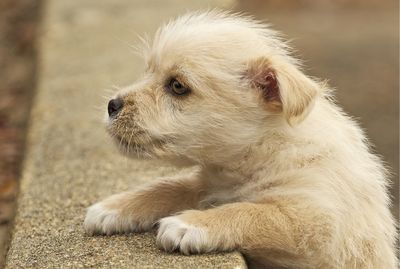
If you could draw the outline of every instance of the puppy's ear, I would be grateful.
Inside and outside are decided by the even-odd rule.
[[[302,121],[308,114],[312,108],[315,99],[318,94],[319,87],[317,83],[300,71],[297,67],[292,64],[264,57],[263,57],[248,62],[247,75],[250,80],[251,87],[259,91],[262,98],[266,105],[267,110],[275,112],[282,112],[289,124],[293,125]]]

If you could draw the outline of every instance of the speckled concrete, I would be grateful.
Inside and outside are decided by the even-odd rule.
[[[114,84],[125,85],[133,81],[141,70],[140,60],[132,53],[129,45],[137,40],[135,36],[146,32],[153,33],[157,26],[171,16],[196,8],[225,4],[231,1],[221,1],[210,3],[192,0],[188,1],[179,0],[169,1],[156,0],[144,1],[121,0],[117,1],[90,0],[70,1],[46,1],[44,25],[42,29],[39,84],[32,114],[25,165],[23,170],[18,210],[10,250],[7,257],[6,268],[244,268],[245,264],[240,254],[232,253],[189,256],[165,253],[155,248],[154,233],[90,237],[84,234],[82,227],[86,207],[104,197],[136,186],[141,183],[163,175],[173,173],[174,169],[159,163],[127,160],[118,153],[111,143],[103,128],[101,120],[104,115],[106,89]]]

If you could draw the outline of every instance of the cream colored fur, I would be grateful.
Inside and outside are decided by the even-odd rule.
[[[107,128],[123,151],[132,157],[165,159],[179,166],[197,165],[198,170],[187,177],[163,179],[137,190],[113,196],[89,208],[84,225],[87,232],[105,234],[151,230],[154,224],[159,224],[157,240],[160,247],[168,251],[178,250],[185,254],[233,250],[240,250],[249,260],[251,265],[270,268],[322,268],[393,269],[397,267],[395,244],[396,236],[395,222],[389,211],[388,178],[381,160],[371,152],[368,141],[359,126],[335,104],[326,85],[304,74],[297,60],[291,56],[288,46],[280,39],[278,34],[262,24],[249,18],[217,11],[190,13],[166,24],[158,30],[153,41],[144,44],[146,71],[138,82],[120,91],[116,97],[122,98],[124,106],[115,118],[108,119]],[[172,77],[191,90],[185,96],[174,96],[167,88]]]

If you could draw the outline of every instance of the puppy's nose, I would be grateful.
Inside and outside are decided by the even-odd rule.
[[[121,98],[116,98],[111,100],[110,100],[108,104],[108,113],[110,117],[112,117],[116,115],[122,108],[123,106],[123,102]]]

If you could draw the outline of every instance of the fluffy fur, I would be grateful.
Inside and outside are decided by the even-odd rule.
[[[202,13],[190,13],[166,24],[158,30],[153,41],[144,44],[145,73],[138,82],[120,91],[116,97],[123,99],[123,107],[116,116],[107,119],[107,128],[122,150],[130,156],[144,158],[160,158],[181,166],[198,165],[198,171],[185,177],[164,179],[137,190],[113,196],[89,208],[84,225],[87,232],[105,234],[151,230],[154,224],[159,223],[157,242],[161,248],[170,251],[178,250],[185,254],[233,250],[240,250],[254,266],[273,266],[277,268],[323,268],[394,269],[397,265],[395,246],[396,234],[395,223],[389,211],[390,201],[387,190],[388,177],[381,160],[371,152],[368,141],[357,123],[343,112],[331,98],[330,89],[323,83],[304,74],[297,60],[292,57],[288,47],[275,32],[264,25],[247,17],[215,11]],[[172,94],[169,84],[172,78],[178,81],[190,91],[183,95]]]

